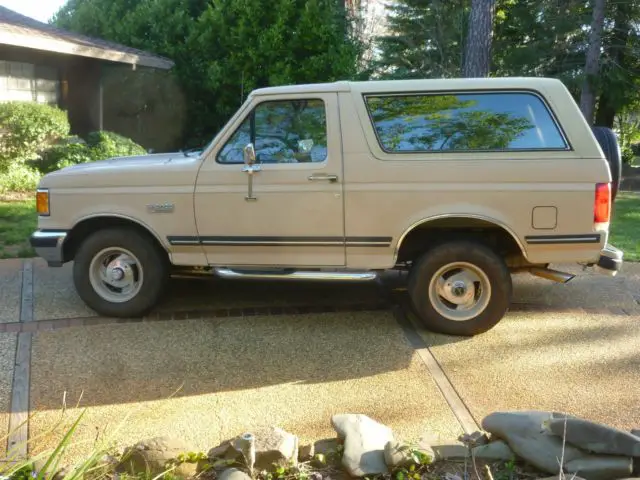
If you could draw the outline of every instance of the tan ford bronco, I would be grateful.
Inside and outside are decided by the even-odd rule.
[[[541,77],[350,82],[273,87],[254,90],[230,121],[202,151],[155,154],[74,165],[44,176],[37,191],[38,230],[30,237],[33,248],[53,267],[73,260],[73,278],[80,297],[99,314],[120,317],[142,316],[156,305],[172,273],[199,270],[224,278],[367,281],[390,269],[408,269],[408,290],[416,313],[430,330],[457,335],[474,335],[491,329],[507,312],[512,292],[511,273],[526,271],[564,284],[574,276],[548,267],[554,263],[578,263],[612,276],[621,268],[623,253],[607,243],[611,212],[620,179],[620,154],[615,134],[607,128],[590,128],[565,86],[558,80]]]

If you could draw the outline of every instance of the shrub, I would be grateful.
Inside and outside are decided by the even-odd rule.
[[[21,163],[38,158],[41,152],[69,134],[70,127],[66,112],[54,106],[29,102],[8,102],[0,104],[0,172],[6,171],[12,164]]]
[[[147,153],[145,149],[130,139],[112,132],[106,131],[91,132],[87,137],[87,143],[91,150],[93,160],[100,160],[114,157],[127,156],[143,155]]]
[[[49,148],[42,154],[42,158],[34,165],[43,173],[48,173],[72,165],[122,156],[142,155],[146,153],[145,149],[131,140],[115,133],[106,131],[97,131],[89,134],[86,142],[76,137],[70,137]]]
[[[37,170],[27,165],[20,163],[11,163],[8,167],[0,176],[0,193],[15,192],[27,192],[35,190],[41,175]]]
[[[37,168],[44,174],[72,165],[89,162],[93,160],[91,153],[91,149],[84,143],[72,143],[62,143],[51,147],[43,153],[41,161],[37,163]]]

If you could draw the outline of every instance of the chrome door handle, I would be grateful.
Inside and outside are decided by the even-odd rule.
[[[252,174],[252,173],[261,171],[261,166],[259,165],[254,164],[252,165],[246,165],[242,168],[242,172]]]
[[[338,177],[337,175],[329,174],[313,174],[308,177],[309,182],[310,181],[328,181],[333,183],[338,181]]]

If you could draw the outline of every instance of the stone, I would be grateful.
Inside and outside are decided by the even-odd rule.
[[[181,440],[166,436],[161,436],[148,439],[139,442],[133,446],[125,449],[122,459],[118,468],[123,470],[133,475],[148,472],[152,477],[164,472],[169,468],[168,463],[177,460],[178,455],[187,453],[194,450]],[[172,472],[177,476],[186,477],[192,476],[197,472],[198,463],[183,462],[185,463],[178,463],[176,467]]]
[[[298,452],[298,437],[277,427],[272,427],[255,433],[255,469],[259,471],[262,470],[272,470],[274,465],[286,465],[292,463],[297,466]]]
[[[470,455],[468,447],[460,444],[447,444],[443,445],[434,445],[431,447],[437,461],[463,461]]]
[[[598,456],[594,455],[588,457],[575,460],[565,463],[565,471],[569,473],[574,473],[578,474],[586,480],[605,480],[616,479],[632,475],[632,458],[603,455]]]
[[[298,459],[301,462],[305,462],[310,460],[314,457],[315,453],[315,449],[314,444],[307,444],[300,447],[299,446]]]
[[[640,438],[627,432],[612,427],[587,420],[578,418],[568,418],[566,421],[566,434],[565,431],[565,422],[564,418],[554,418],[549,421],[547,427],[552,433],[560,437],[564,437],[567,442],[575,446],[594,453],[625,456],[640,456]]]
[[[640,429],[633,429],[635,430],[631,430],[631,434],[636,436],[640,438]]]
[[[553,474],[559,471],[558,459],[562,458],[563,443],[562,439],[550,433],[544,426],[551,420],[563,414],[538,411],[521,411],[517,412],[498,412],[490,414],[482,420],[482,428],[492,434],[506,442],[513,451],[517,455],[542,471]],[[564,449],[564,459],[565,463],[584,458],[587,454],[574,446],[567,444]]]
[[[251,477],[243,471],[233,468],[223,471],[217,478],[220,480],[251,480]]]
[[[332,417],[331,422],[339,437],[344,439],[344,449],[342,459],[342,465],[352,477],[383,474],[389,472],[385,459],[384,451],[386,443],[394,440],[392,430],[388,427],[379,423],[365,415],[359,414],[339,414]]]
[[[314,454],[322,454],[328,457],[333,454],[337,453],[340,444],[337,438],[330,438],[328,439],[322,439],[317,441],[313,443]]]
[[[213,461],[218,460],[238,460],[242,458],[242,454],[234,447],[231,440],[226,440],[219,445],[209,450],[208,454],[208,458]]]
[[[403,443],[394,440],[386,443],[384,450],[385,461],[388,467],[391,469],[398,467],[406,467],[415,463],[410,451],[409,446]],[[431,463],[435,460],[435,455],[433,451],[430,447],[421,447],[415,449],[417,450],[431,459],[427,463]]]
[[[506,442],[499,440],[484,445],[480,445],[472,449],[473,456],[478,459],[490,461],[508,461],[515,457],[514,453]]]
[[[489,439],[485,432],[476,431],[470,434],[463,434],[457,439],[464,444],[468,444],[472,447],[481,445],[485,445],[489,443]]]

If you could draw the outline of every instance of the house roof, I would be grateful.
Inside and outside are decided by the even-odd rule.
[[[0,6],[0,44],[10,45],[46,51],[92,58],[162,69],[171,69],[174,64],[171,60],[154,54],[112,42],[67,31],[20,14],[5,7]]]

